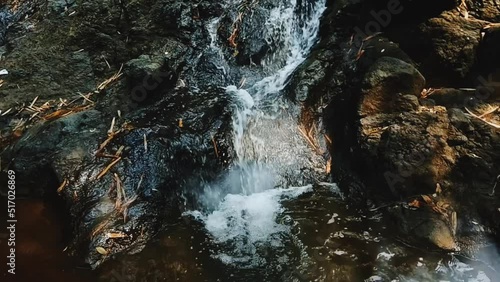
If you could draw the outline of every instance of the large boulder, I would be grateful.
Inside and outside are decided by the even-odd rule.
[[[425,79],[415,67],[398,59],[390,57],[382,57],[375,62],[368,70],[364,76],[362,83],[361,97],[359,113],[362,117],[372,115],[376,113],[389,113],[394,111],[401,103],[397,98],[397,94],[419,96],[425,85]]]
[[[330,146],[333,179],[354,203],[380,204],[379,210],[383,210],[393,217],[396,229],[413,243],[428,243],[446,250],[467,250],[470,244],[481,244],[483,236],[500,236],[500,226],[496,217],[499,204],[498,192],[492,192],[498,173],[494,168],[500,164],[497,146],[499,117],[495,111],[482,120],[478,117],[493,110],[498,105],[496,92],[492,92],[494,79],[485,78],[478,88],[474,85],[475,77],[488,60],[478,61],[477,51],[491,55],[496,42],[493,28],[483,44],[484,48],[480,49],[481,29],[488,23],[480,19],[466,18],[461,11],[457,11],[455,1],[446,1],[438,5],[423,1],[416,2],[402,1],[403,13],[394,16],[390,24],[381,28],[386,34],[368,34],[357,43],[354,33],[342,32],[361,27],[374,20],[372,12],[383,8],[387,1],[339,1],[330,7],[324,18],[329,23],[322,26],[321,41],[311,56],[295,73],[288,88],[290,98],[303,102],[303,117],[323,117],[331,141]],[[409,16],[416,11],[422,11],[418,16]],[[386,204],[394,200],[399,204]],[[430,86],[438,89],[423,89]]]
[[[19,196],[35,197],[53,193],[59,185],[58,193],[64,198],[71,218],[74,234],[69,251],[83,256],[94,269],[115,254],[124,252],[133,253],[141,250],[160,228],[165,221],[175,221],[180,213],[180,204],[178,196],[184,189],[196,187],[197,181],[213,179],[230,161],[231,136],[229,128],[231,113],[224,89],[212,89],[197,94],[181,89],[154,105],[139,111],[123,119],[116,119],[115,133],[109,133],[111,120],[96,110],[81,112],[33,128],[25,134],[21,140],[4,152],[2,161],[7,161],[7,166],[17,172],[20,183]]]

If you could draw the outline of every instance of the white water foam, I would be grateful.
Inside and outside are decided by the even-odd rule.
[[[214,256],[229,264],[237,264],[244,267],[256,267],[261,265],[266,262],[265,257],[259,254],[259,244],[265,244],[271,246],[278,247],[282,246],[281,235],[289,232],[289,226],[282,224],[277,221],[278,216],[282,213],[283,209],[280,203],[283,199],[294,198],[306,192],[311,191],[312,185],[285,189],[273,189],[248,195],[236,194],[228,194],[219,205],[212,213],[206,215],[198,211],[189,213],[196,218],[204,222],[207,230],[213,237],[215,242],[232,248],[227,252],[222,252]]]

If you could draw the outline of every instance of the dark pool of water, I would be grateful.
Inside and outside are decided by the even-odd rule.
[[[267,258],[263,266],[247,267],[238,264],[228,265],[214,258],[214,254],[232,252],[224,246],[219,245],[205,231],[202,223],[187,215],[177,224],[166,227],[164,232],[154,240],[139,254],[116,257],[97,271],[92,271],[80,260],[67,256],[64,251],[69,234],[63,228],[64,216],[43,201],[21,200],[17,202],[17,264],[15,280],[10,276],[3,276],[0,281],[114,281],[118,282],[139,281],[296,281],[371,281],[437,281],[489,281],[477,279],[480,272],[485,273],[491,281],[500,281],[497,271],[480,262],[471,261],[459,256],[409,246],[397,240],[377,214],[367,215],[343,205],[337,198],[307,193],[292,201],[284,204],[285,211],[277,220],[291,225],[291,235],[283,238],[284,245],[277,249],[264,245],[258,246],[259,252]],[[1,254],[7,254],[6,241],[7,234],[3,229],[0,235]],[[5,256],[1,255],[2,270],[6,264]],[[338,215],[332,223],[333,214]],[[2,212],[2,223],[6,219]],[[500,267],[500,260],[495,267]]]

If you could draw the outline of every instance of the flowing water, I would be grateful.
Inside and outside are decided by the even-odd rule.
[[[245,89],[232,85],[226,86],[226,92],[235,101],[233,123],[234,137],[233,142],[236,154],[236,161],[228,173],[219,182],[207,184],[200,198],[201,210],[186,212],[205,224],[206,229],[218,244],[226,245],[221,252],[213,255],[223,262],[245,268],[259,267],[269,263],[266,253],[268,247],[276,249],[285,247],[285,237],[290,231],[288,226],[277,222],[277,218],[283,212],[280,201],[284,198],[295,197],[311,189],[311,185],[304,187],[307,177],[299,177],[298,182],[296,175],[307,174],[304,170],[316,166],[320,171],[325,165],[322,157],[317,155],[300,134],[297,123],[298,107],[284,100],[280,95],[293,71],[303,62],[316,41],[320,18],[325,8],[325,0],[317,1],[283,1],[270,11],[270,16],[265,24],[267,31],[265,38],[271,49],[269,53],[263,60],[263,64],[271,74]],[[215,21],[210,24],[209,29],[212,33],[212,41],[210,48],[217,49],[213,25]],[[285,256],[280,258],[281,265],[289,262]],[[287,188],[291,185],[302,185],[302,187]]]
[[[178,223],[167,227],[165,232],[138,254],[119,257],[107,264],[97,274],[102,281],[368,281],[499,281],[500,258],[495,247],[485,247],[478,257],[471,259],[454,254],[434,252],[411,247],[394,238],[385,218],[377,212],[363,212],[347,205],[335,184],[325,182],[325,157],[310,146],[300,132],[298,122],[299,106],[286,100],[282,93],[292,73],[306,58],[316,42],[320,19],[325,7],[325,0],[280,0],[275,2],[265,26],[267,31],[263,36],[271,48],[254,75],[258,78],[244,85],[222,85],[233,102],[233,140],[236,158],[231,167],[215,181],[204,183],[200,193],[196,195],[196,207],[187,207]],[[221,19],[215,18],[206,26],[211,40],[205,52],[216,55],[221,61],[217,68],[223,69],[223,74],[228,75],[230,71],[216,33]],[[236,9],[242,1],[227,0],[225,9]]]

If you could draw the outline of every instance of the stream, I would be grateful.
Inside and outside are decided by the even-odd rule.
[[[221,85],[232,102],[233,115],[232,119],[235,159],[228,169],[215,180],[202,182],[200,186],[180,194],[182,210],[180,219],[168,227],[139,253],[131,255],[121,255],[104,264],[98,271],[92,271],[66,263],[45,268],[55,276],[60,275],[69,281],[294,281],[471,281],[477,282],[500,281],[500,257],[496,246],[486,244],[478,247],[480,254],[473,258],[458,253],[448,253],[407,244],[403,238],[395,237],[390,227],[392,223],[379,210],[367,211],[350,206],[335,183],[329,183],[326,170],[328,155],[312,147],[303,135],[297,120],[301,110],[299,105],[286,99],[282,94],[293,72],[307,57],[317,42],[320,20],[326,5],[325,0],[278,0],[270,12],[270,16],[264,24],[266,29],[265,39],[271,47],[254,73],[251,68],[240,71],[248,77],[234,84]],[[215,17],[206,27],[211,43],[202,51],[221,59],[219,67],[228,75],[233,72],[224,58],[217,32],[220,19]],[[38,217],[57,226],[57,215],[44,205],[46,212]],[[225,0],[225,9],[239,9],[242,0]],[[53,253],[48,261],[55,263],[64,261],[63,254]],[[55,249],[58,243],[49,240],[39,244],[48,249]],[[25,202],[26,209],[40,209],[40,204]],[[28,251],[20,254],[20,259],[33,255]],[[35,269],[31,275],[36,276],[39,270]]]

